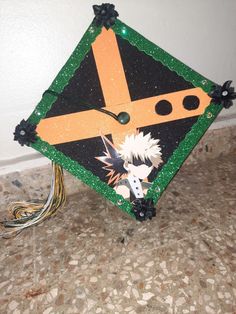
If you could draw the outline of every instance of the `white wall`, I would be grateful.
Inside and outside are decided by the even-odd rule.
[[[4,164],[13,163],[34,152],[31,148],[23,147],[12,140],[14,128],[22,118],[27,118],[40,99],[42,92],[46,90],[75,47],[93,18],[92,5],[107,1],[85,0],[0,0],[0,113],[0,166]],[[115,5],[120,15],[120,19],[152,41],[156,43],[170,53],[213,81],[221,83],[228,79],[232,79],[236,87],[236,17],[236,0],[140,0],[111,0]],[[221,112],[220,125],[232,125],[236,120],[236,106],[230,110]],[[225,120],[226,115],[231,115],[230,120]]]

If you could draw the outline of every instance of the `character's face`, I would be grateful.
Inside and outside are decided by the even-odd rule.
[[[151,172],[153,168],[153,166],[148,166],[150,165],[143,164],[136,166],[133,164],[128,164],[127,166],[127,170],[130,174],[139,178],[140,179],[144,179],[148,177],[148,176]]]

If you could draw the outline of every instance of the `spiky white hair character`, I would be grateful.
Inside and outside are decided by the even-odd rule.
[[[159,139],[155,139],[151,137],[151,132],[144,136],[143,132],[138,133],[138,130],[136,134],[126,136],[124,142],[120,145],[120,149],[117,149],[111,141],[107,137],[102,135],[101,138],[103,142],[105,148],[104,155],[95,157],[98,160],[104,164],[103,169],[107,171],[108,184],[117,184],[123,177],[128,175],[128,163],[134,164],[135,159],[140,160],[145,164],[151,162],[153,167],[158,168],[162,160],[161,155],[162,157],[161,149],[159,145]]]
[[[159,165],[162,161],[162,157],[161,148],[158,143],[159,143],[159,139],[155,139],[151,137],[151,133],[146,134],[145,136],[143,132],[137,133],[139,134],[126,135],[124,142],[120,144],[120,148],[118,151],[122,159],[126,162],[132,163],[134,158],[139,159],[137,158],[141,159],[145,164],[145,160],[150,160],[155,168],[158,168]]]

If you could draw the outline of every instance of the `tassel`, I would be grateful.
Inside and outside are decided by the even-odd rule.
[[[37,225],[48,218],[56,214],[59,208],[63,206],[66,202],[66,198],[64,184],[63,169],[58,165],[52,162],[52,167],[53,171],[51,181],[51,186],[49,194],[47,199],[45,203],[41,202],[40,203],[32,202],[14,202],[9,205],[8,209],[13,219],[0,221],[1,224],[6,228],[11,230],[0,234],[0,236],[4,238],[8,238],[12,236],[15,236],[25,229],[32,226]]]

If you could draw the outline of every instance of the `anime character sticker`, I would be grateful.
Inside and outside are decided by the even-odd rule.
[[[104,164],[103,169],[107,171],[108,183],[112,185],[116,192],[121,195],[126,199],[132,201],[135,199],[142,199],[146,193],[151,184],[148,180],[148,177],[153,169],[157,169],[162,162],[162,157],[161,148],[159,145],[159,139],[155,139],[151,137],[151,133],[145,134],[142,132],[137,132],[136,134],[126,135],[124,142],[119,145],[117,149],[104,135],[102,138],[105,148],[104,156],[95,157]]]

